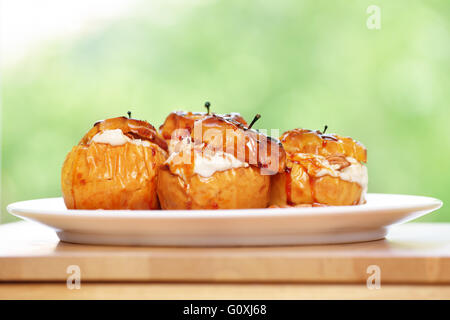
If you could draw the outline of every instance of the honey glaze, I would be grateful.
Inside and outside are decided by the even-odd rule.
[[[186,129],[190,134],[194,129],[194,125],[196,121],[205,121],[205,123],[220,125],[226,124],[228,126],[232,126],[242,128],[244,128],[247,124],[245,120],[239,113],[219,114],[199,112],[192,112],[176,111],[169,114],[164,123],[159,128],[160,132],[164,139],[168,140],[172,138],[172,133],[176,130],[182,128]]]
[[[295,204],[292,201],[292,185],[291,168],[287,167],[285,169],[285,184],[286,200],[287,204],[291,206]]]
[[[192,196],[190,194],[190,183],[188,181],[184,180],[183,181],[183,186],[185,193],[186,194],[188,199],[187,198],[186,207],[189,210],[193,209],[192,208]]]
[[[361,162],[367,162],[367,151],[361,143],[349,137],[343,137],[336,134],[325,134],[316,130],[298,129],[294,129],[284,133],[280,138],[282,144],[288,154],[303,153],[308,153],[317,155],[328,156],[338,154],[345,154],[345,156],[351,157]]]
[[[323,131],[297,128],[283,133],[280,140],[286,153],[286,159],[290,169],[285,171],[285,192],[287,205],[294,206],[310,205],[320,203],[330,205],[347,205],[364,203],[364,197],[366,193],[368,180],[367,169],[364,165],[367,161],[367,150],[361,143],[349,137],[345,137],[332,133],[325,133],[328,127],[326,124]]]
[[[167,143],[158,134],[153,126],[148,122],[141,120],[131,119],[124,117],[117,117],[99,121],[94,124],[93,128],[86,133],[79,143],[79,145],[89,145],[93,138],[97,135],[109,130],[116,130],[120,129],[124,135],[131,139],[137,139],[150,142],[157,145],[166,152],[167,150]]]
[[[296,204],[292,199],[292,174],[291,176],[292,168],[287,166],[286,166],[284,174],[285,174],[285,184],[286,202],[288,206],[294,206],[303,205],[301,204]],[[312,202],[309,204],[319,204],[318,200],[315,198],[314,193],[314,186],[315,178],[309,175],[308,176],[307,170],[301,163],[296,161],[291,161],[294,163],[300,166],[304,172],[308,177],[308,182],[310,187]]]
[[[280,141],[250,128],[242,117],[238,114],[216,115],[218,114],[199,114],[179,112],[169,114],[165,122],[160,128],[160,132],[164,138],[173,141],[180,141],[180,139],[173,138],[172,135],[178,128],[186,128],[190,135],[191,141],[199,145],[204,145],[214,151],[221,151],[229,153],[239,160],[253,166],[266,169],[265,171],[274,174],[278,172],[283,172],[285,160],[285,152]]]
[[[367,171],[366,167],[354,159],[339,154],[328,158],[319,155],[309,154],[295,154],[289,156],[290,165],[285,169],[285,185],[286,203],[290,206],[295,206],[300,204],[323,203],[323,199],[324,195],[323,190],[324,185],[318,186],[317,183],[323,183],[319,180],[326,176],[339,180],[358,184],[361,188],[361,192],[359,198],[351,202],[352,205],[364,203],[364,196],[367,190]],[[299,166],[299,170],[294,172],[302,172],[306,175],[306,179],[296,174],[293,177],[292,169],[292,165]],[[303,198],[293,197],[293,191],[298,190]],[[296,179],[293,187],[293,179]],[[320,193],[320,196],[316,194],[316,191]],[[298,188],[295,190],[291,189]]]

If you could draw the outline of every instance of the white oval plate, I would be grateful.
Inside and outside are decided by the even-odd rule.
[[[6,209],[13,215],[49,226],[54,229],[61,240],[74,243],[120,245],[195,246],[284,245],[343,243],[375,240],[384,238],[390,226],[412,220],[440,208],[442,204],[441,200],[420,196],[381,194],[367,194],[367,204],[354,206],[341,206],[298,208],[252,209],[232,210],[118,210],[68,210],[65,206],[62,198],[52,198],[24,201],[11,204]]]

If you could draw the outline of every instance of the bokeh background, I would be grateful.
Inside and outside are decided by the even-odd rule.
[[[240,0],[132,1],[48,1],[3,0],[0,10],[1,37],[2,158],[1,195],[2,223],[15,220],[4,210],[7,204],[15,201],[60,195],[60,169],[66,154],[96,120],[125,114],[130,109],[134,117],[145,119],[158,127],[173,109],[201,110],[205,100],[211,101],[213,112],[239,112],[250,120],[257,112],[263,115],[256,127],[283,131],[296,127],[320,129],[327,123],[330,131],[353,137],[365,143],[369,153],[369,192],[429,195],[450,202],[450,81],[450,2],[446,0],[417,1],[413,0],[322,0],[244,1]],[[374,4],[381,8],[381,30],[369,30],[366,25],[368,6]],[[445,204],[442,209],[420,220],[427,221],[450,221],[450,211]]]

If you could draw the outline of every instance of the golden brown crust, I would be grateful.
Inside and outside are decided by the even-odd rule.
[[[339,154],[354,158],[358,161],[363,162],[367,162],[367,150],[360,142],[356,141],[349,137],[344,137],[333,134],[323,134],[319,131],[316,131],[304,129],[294,129],[284,133],[280,138],[280,140],[284,147],[287,153],[310,153],[324,156],[326,157]]]
[[[98,133],[107,130],[117,129],[121,129],[124,134],[129,137],[132,138],[144,140],[151,142],[157,145],[164,150],[167,151],[168,148],[165,140],[161,138],[156,130],[150,123],[141,120],[131,119],[124,117],[117,117],[96,122],[92,128],[86,134],[79,143],[79,145],[89,145],[93,137]]]
[[[231,209],[254,208],[263,208],[267,207],[269,199],[269,194],[270,176],[265,176],[260,174],[258,169],[252,167],[231,169],[223,171],[215,172],[211,177],[203,177],[196,174],[188,177],[183,178],[170,172],[167,167],[163,167],[159,172],[157,190],[162,209]]]

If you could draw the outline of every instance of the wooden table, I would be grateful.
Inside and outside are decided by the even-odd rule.
[[[129,247],[81,245],[60,242],[53,231],[37,224],[25,222],[0,225],[0,299],[40,299],[44,298],[69,299],[111,298],[154,299],[361,299],[391,299],[398,298],[419,299],[450,298],[450,224],[434,224],[414,223],[394,227],[386,240],[352,244],[305,246],[271,247],[189,248],[165,247]],[[68,266],[78,266],[81,273],[81,289],[71,289],[67,288]],[[366,287],[369,265],[379,267],[381,284],[380,289]]]

